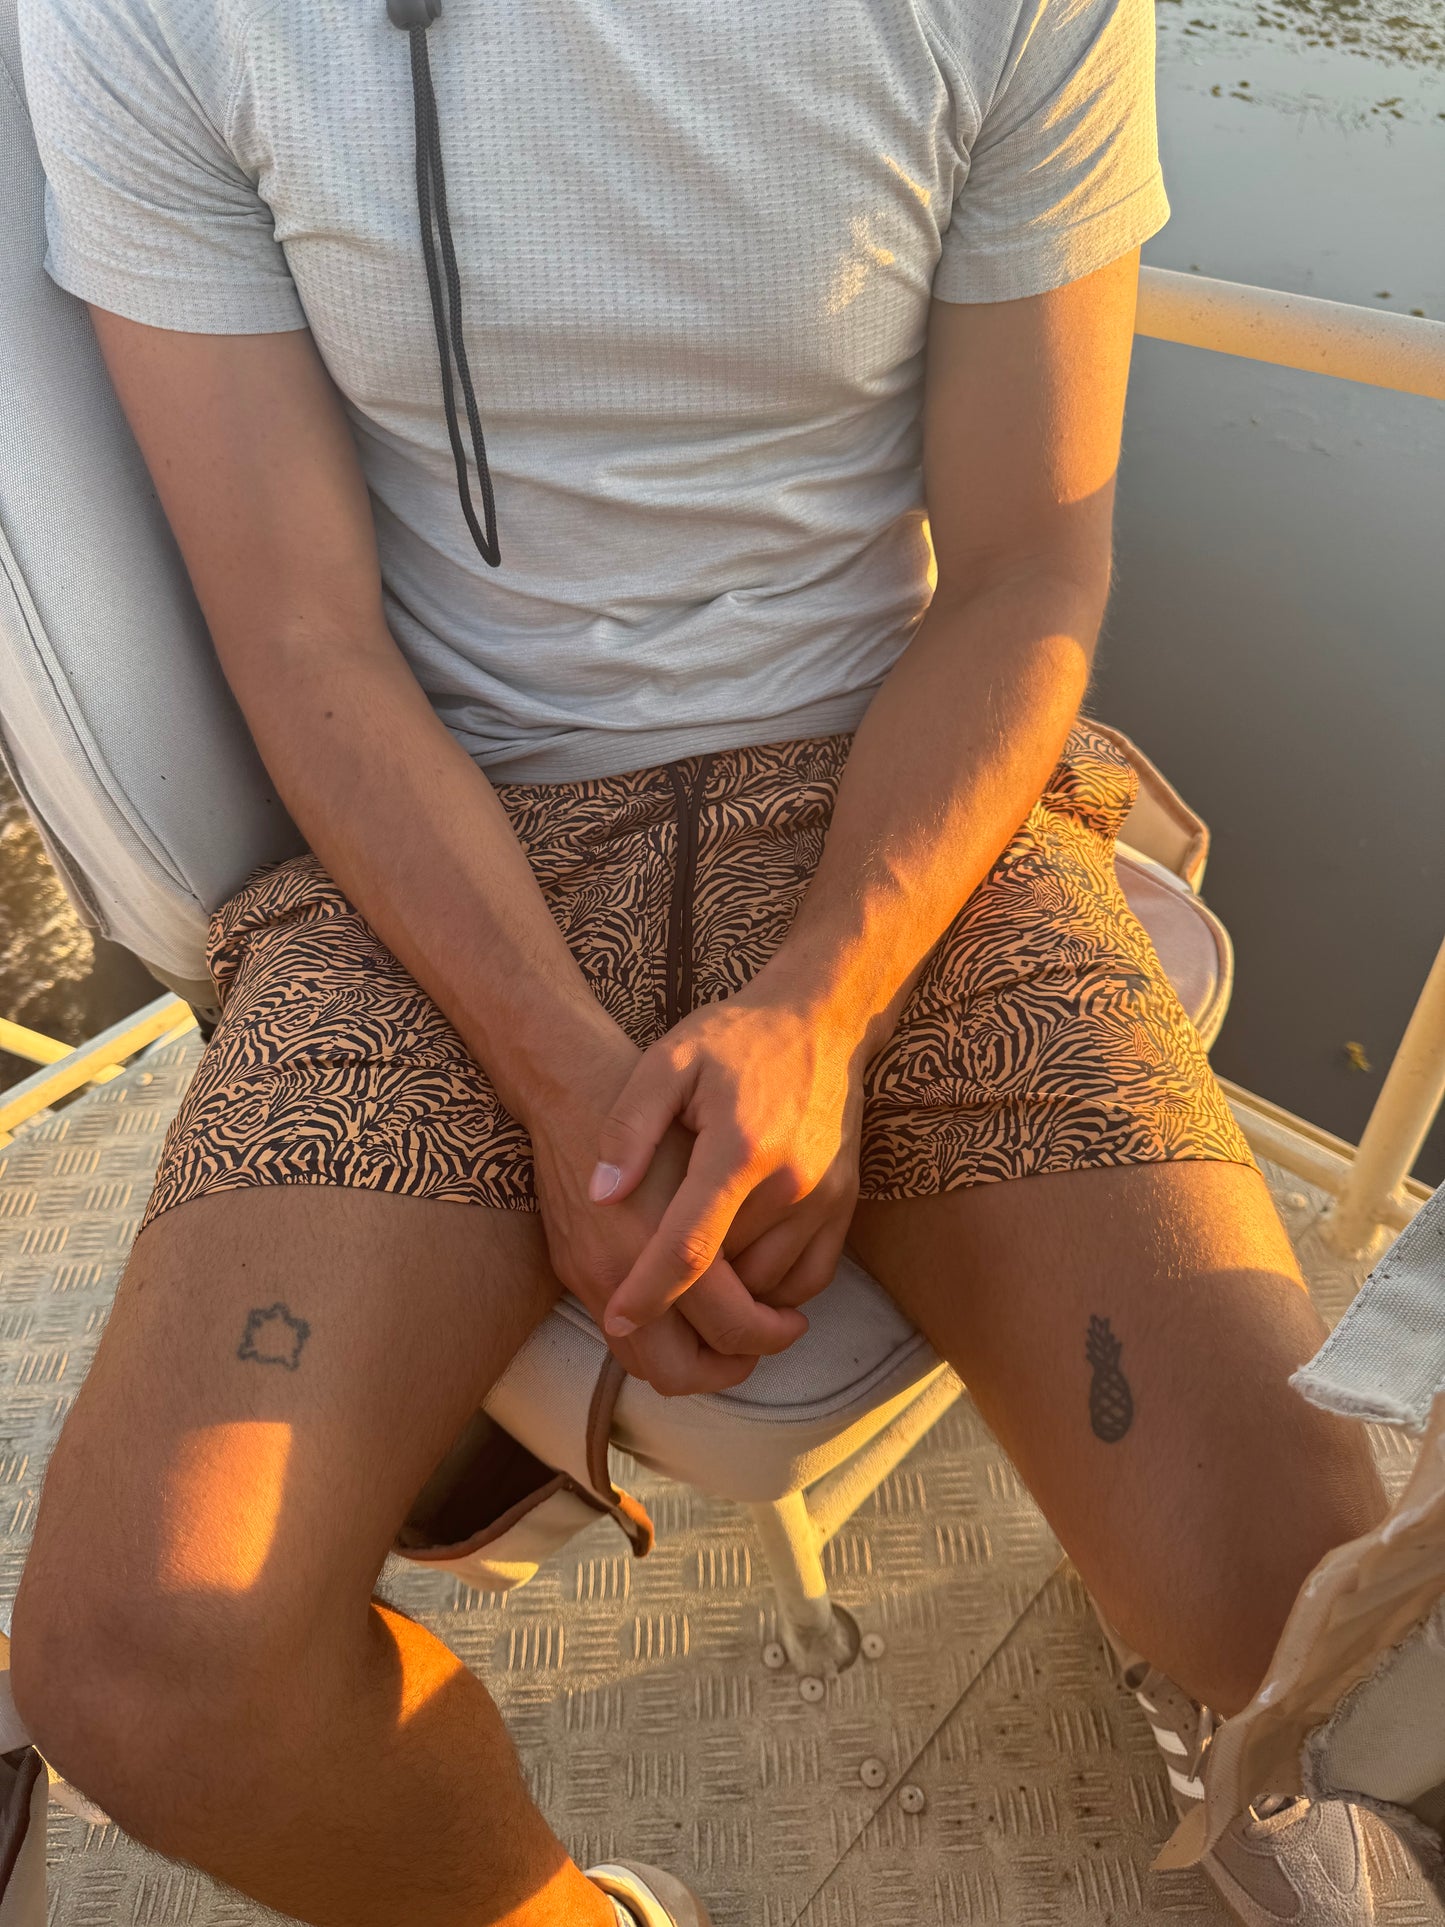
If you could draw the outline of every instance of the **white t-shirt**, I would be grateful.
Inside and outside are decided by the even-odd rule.
[[[141,322],[186,332],[253,333],[309,327],[347,405],[373,499],[390,626],[434,708],[467,750],[499,777],[548,781],[621,772],[692,753],[853,728],[927,608],[932,570],[920,470],[923,353],[929,298],[984,303],[1038,294],[1099,268],[1154,234],[1169,214],[1156,155],[1151,0],[449,0],[428,34],[470,358],[496,491],[502,567],[490,570],[474,547],[458,503],[418,224],[409,46],[379,0],[19,0],[25,81],[48,179],[48,272],[74,295]]]

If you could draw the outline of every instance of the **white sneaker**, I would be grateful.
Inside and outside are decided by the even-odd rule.
[[[712,1927],[711,1919],[701,1900],[673,1875],[643,1863],[617,1862],[601,1864],[586,1870],[586,1876],[605,1893],[623,1906],[640,1927]]]

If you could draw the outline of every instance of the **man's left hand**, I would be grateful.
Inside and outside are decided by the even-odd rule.
[[[769,993],[760,979],[741,993],[693,1013],[644,1053],[603,1125],[591,1196],[598,1204],[621,1200],[640,1182],[669,1126],[680,1120],[696,1137],[686,1174],[652,1237],[609,1302],[604,1328],[618,1337],[658,1317],[700,1278],[721,1251],[754,1295],[776,1305],[800,1305],[830,1283],[843,1248],[858,1193],[863,1061],[860,1037],[827,1015]]]

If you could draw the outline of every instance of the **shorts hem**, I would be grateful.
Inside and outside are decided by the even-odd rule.
[[[382,1184],[365,1184],[329,1175],[270,1177],[246,1175],[217,1180],[167,1199],[154,1208],[148,1203],[137,1230],[136,1237],[162,1216],[186,1203],[217,1193],[253,1190],[304,1189],[318,1188],[357,1191],[537,1215],[539,1207],[535,1198],[487,1199],[460,1191],[440,1189],[420,1190]]]
[[[1164,1150],[1152,1155],[1112,1156],[1068,1162],[1046,1163],[1026,1170],[958,1172],[931,1186],[898,1183],[881,1187],[865,1186],[860,1189],[858,1203],[893,1202],[925,1199],[991,1184],[1004,1184],[1035,1177],[1178,1163],[1218,1162],[1259,1172],[1259,1164],[1246,1145],[1241,1152],[1232,1153],[1222,1148]]]

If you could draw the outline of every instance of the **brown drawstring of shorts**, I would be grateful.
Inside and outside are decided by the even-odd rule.
[[[699,758],[691,786],[683,779],[681,763],[673,762],[664,766],[677,803],[678,843],[665,960],[665,1022],[669,1030],[693,1009],[692,909],[696,878],[701,808],[715,756],[708,754]]]

